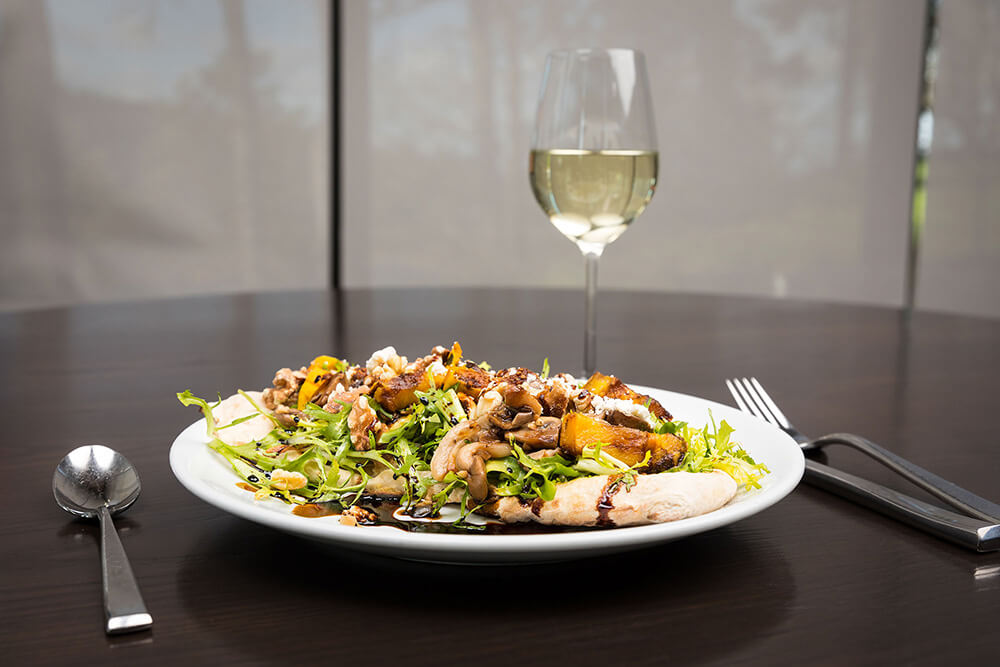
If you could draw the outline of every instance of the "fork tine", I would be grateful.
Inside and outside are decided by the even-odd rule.
[[[768,417],[751,397],[747,390],[738,379],[733,382],[743,399],[745,406],[749,409],[748,411],[759,418],[769,421]]]
[[[778,418],[774,416],[768,408],[766,404],[757,393],[757,391],[747,378],[743,378],[743,388],[764,415],[764,419],[774,424],[778,424]]]
[[[731,380],[726,379],[725,382],[738,407],[745,412],[751,412],[749,408],[739,393]]]
[[[751,377],[751,381],[758,393],[772,413],[777,419],[782,427],[787,429],[791,427],[790,423],[783,413],[774,402],[755,377]]]
[[[743,390],[748,398],[757,409],[755,413],[766,421],[775,425],[779,425],[777,418],[772,414],[764,402],[757,394],[756,390],[747,378],[742,378],[742,382],[736,386]]]

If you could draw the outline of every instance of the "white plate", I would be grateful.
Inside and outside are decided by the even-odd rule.
[[[290,506],[277,499],[255,500],[252,494],[235,486],[239,480],[226,460],[207,445],[204,419],[194,423],[178,435],[170,450],[170,465],[177,479],[197,497],[229,513],[274,528],[341,547],[401,558],[447,562],[486,563],[535,562],[580,558],[645,547],[710,530],[747,518],[778,502],[796,487],[804,471],[804,458],[798,445],[780,429],[730,407],[683,394],[634,385],[634,389],[658,399],[676,418],[698,426],[709,422],[709,409],[717,422],[726,419],[735,430],[734,437],[759,462],[764,462],[772,472],[763,478],[760,490],[742,491],[728,505],[708,514],[663,524],[587,531],[514,535],[450,534],[408,532],[389,526],[352,527],[341,525],[336,517],[309,518],[292,515]]]

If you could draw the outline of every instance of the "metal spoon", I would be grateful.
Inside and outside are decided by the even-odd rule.
[[[138,498],[141,487],[137,472],[128,460],[116,451],[101,445],[86,445],[72,451],[58,464],[53,477],[53,492],[58,505],[75,516],[92,519],[99,516],[101,527],[101,538],[103,589],[107,634],[118,634],[146,629],[152,625],[152,619],[145,606],[126,555],[110,517],[127,509]]]

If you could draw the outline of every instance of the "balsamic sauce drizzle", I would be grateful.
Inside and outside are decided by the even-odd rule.
[[[609,478],[603,489],[597,504],[598,517],[597,521],[597,525],[603,527],[613,527],[616,525],[609,515],[610,511],[615,508],[612,501],[614,495],[620,490],[623,485],[623,480],[621,475],[617,475]]]
[[[484,525],[464,524],[436,521],[405,521],[395,517],[400,505],[392,499],[375,496],[363,496],[357,505],[375,513],[378,518],[375,525],[393,527],[406,532],[444,534],[543,534],[590,531],[595,527],[563,526],[551,526],[530,522],[512,524],[495,522],[490,522]],[[294,507],[291,512],[298,516],[316,518],[340,514],[345,509],[339,502],[332,501],[321,503],[308,503]],[[415,517],[421,517],[420,507],[411,514]],[[531,505],[534,512],[535,503]]]

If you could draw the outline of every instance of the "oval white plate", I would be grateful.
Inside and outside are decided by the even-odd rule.
[[[778,502],[795,488],[804,473],[804,457],[799,447],[788,435],[772,425],[730,407],[683,394],[634,385],[635,390],[657,398],[676,418],[698,426],[709,422],[709,409],[718,424],[723,418],[735,429],[734,438],[759,462],[764,462],[772,472],[763,478],[761,490],[742,491],[728,505],[708,514],[663,524],[589,531],[514,535],[450,534],[407,532],[390,526],[352,527],[341,525],[337,517],[308,518],[292,515],[290,506],[274,498],[256,502],[252,494],[235,486],[239,480],[226,460],[208,447],[204,419],[194,423],[178,435],[170,449],[170,465],[175,476],[191,493],[226,512],[279,530],[357,550],[410,559],[447,562],[484,563],[539,562],[587,557],[648,546],[711,530],[747,518]]]

